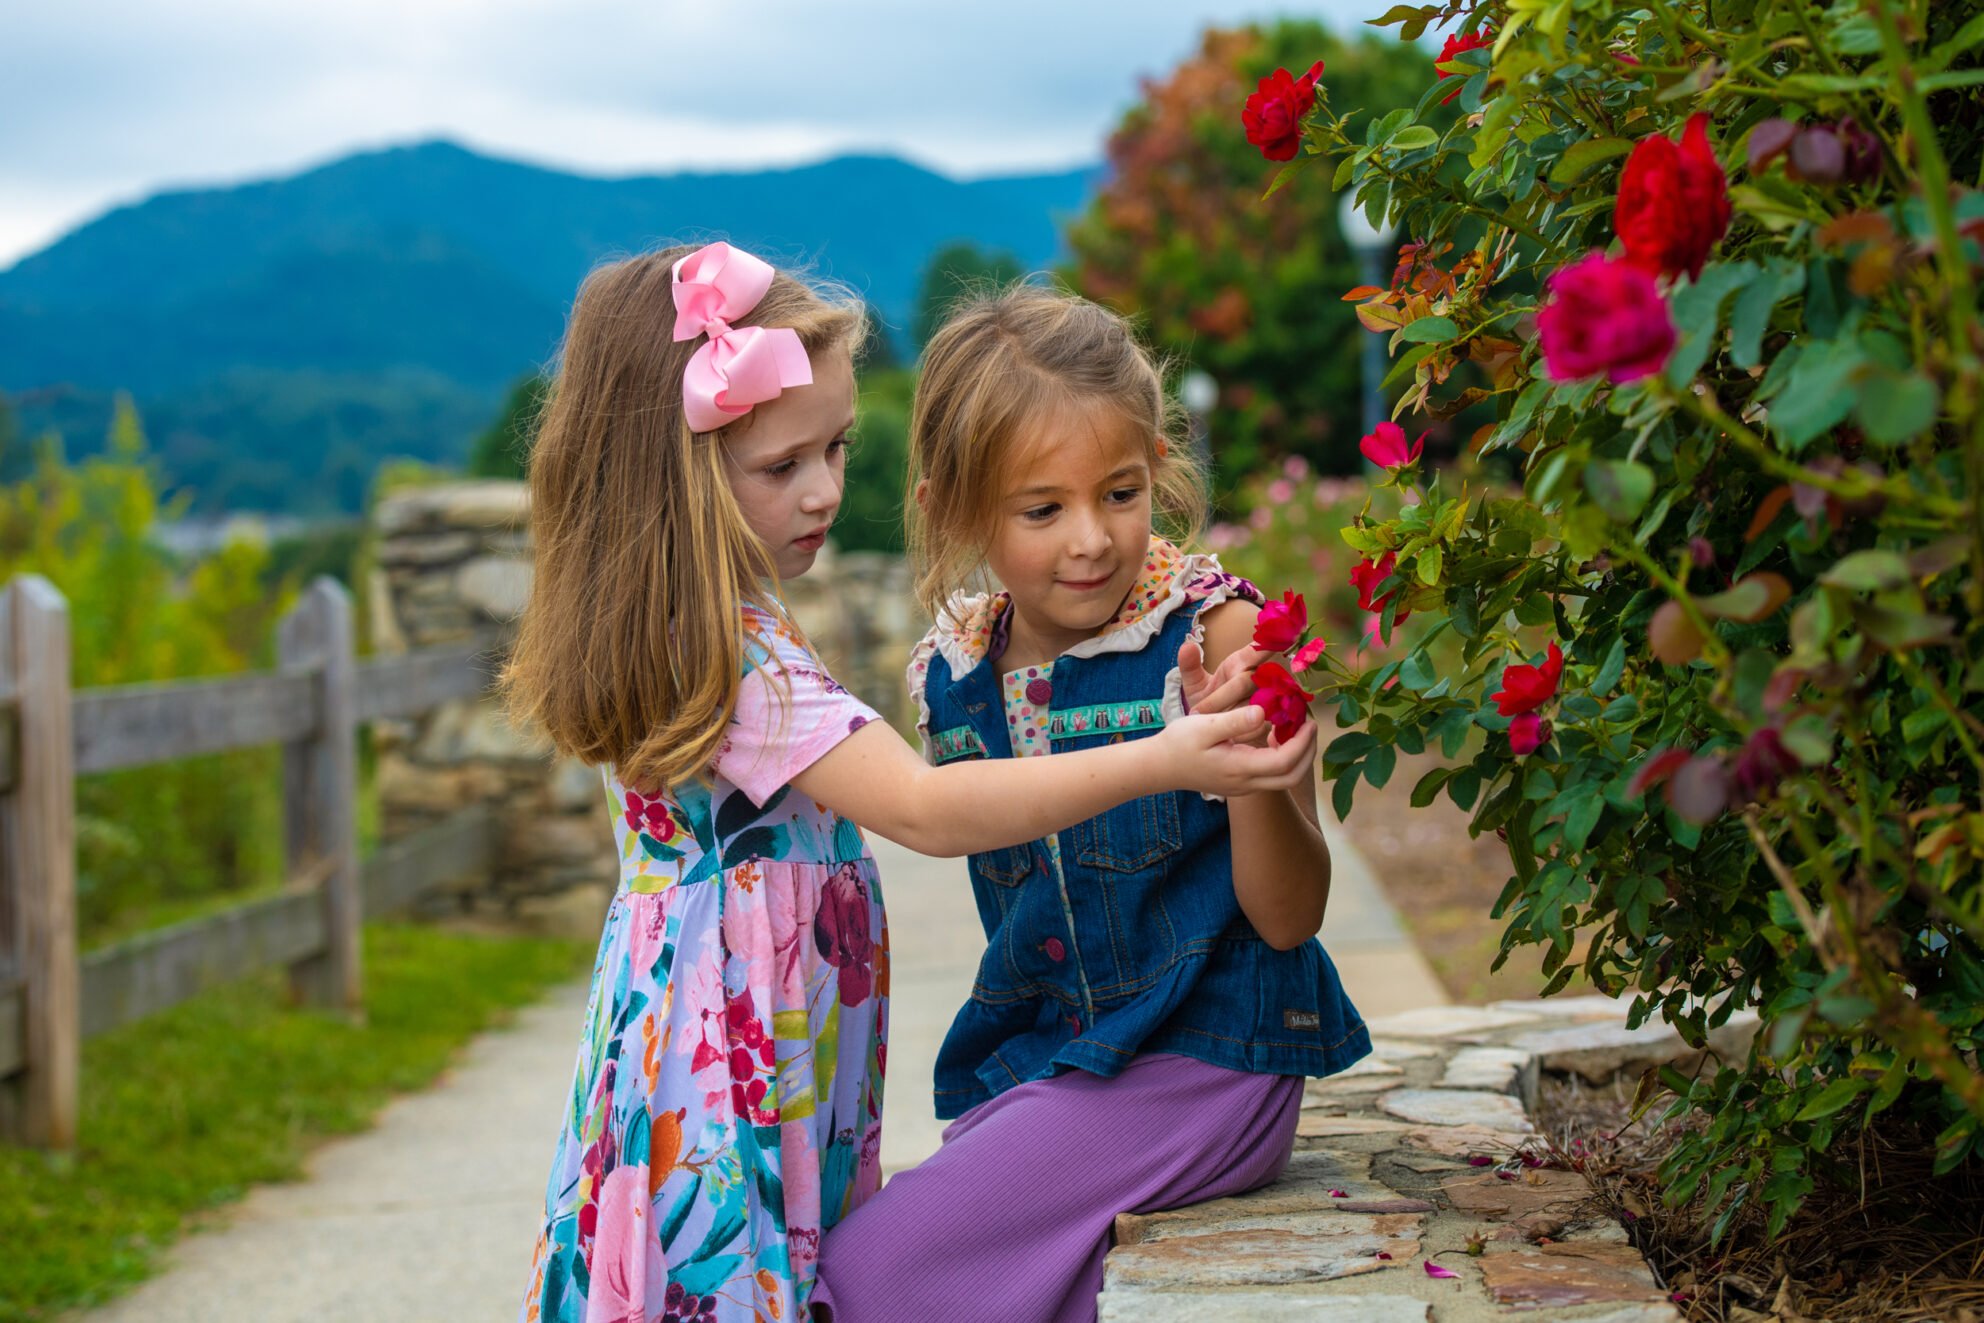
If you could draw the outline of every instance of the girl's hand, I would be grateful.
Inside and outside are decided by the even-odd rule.
[[[1165,779],[1171,787],[1231,798],[1293,788],[1304,783],[1312,768],[1316,737],[1316,723],[1308,720],[1292,741],[1262,745],[1247,743],[1265,737],[1266,717],[1250,704],[1231,711],[1190,715],[1151,738],[1152,751],[1164,759]]]
[[[1276,655],[1249,644],[1228,654],[1210,674],[1205,670],[1203,649],[1199,643],[1188,640],[1180,649],[1178,656],[1182,696],[1187,713],[1214,713],[1234,709],[1246,703],[1254,691],[1253,672],[1258,665]]]

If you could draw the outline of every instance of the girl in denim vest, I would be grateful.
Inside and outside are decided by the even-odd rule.
[[[1341,1071],[1369,1051],[1368,1036],[1318,941],[1331,878],[1309,768],[1295,787],[1227,798],[1159,791],[1018,845],[973,852],[970,874],[988,943],[970,999],[955,1018],[936,1065],[937,1114],[958,1119],[931,1160],[898,1176],[825,1239],[819,1294],[837,1322],[1093,1320],[1114,1216],[1234,1194],[1270,1182],[1288,1162],[1305,1078]],[[928,344],[913,410],[911,544],[920,595],[939,623],[914,651],[907,679],[920,707],[926,758],[941,767],[1019,763],[1041,770],[1088,750],[1140,746],[1192,711],[1232,702],[1235,681],[1265,656],[1250,645],[1261,595],[1206,555],[1187,554],[1154,529],[1160,515],[1189,537],[1203,513],[1202,473],[1175,439],[1158,371],[1117,316],[1080,299],[1025,285],[966,306]],[[958,590],[987,572],[1002,591],[967,596]]]
[[[545,727],[561,752],[600,766],[621,862],[619,887],[607,913],[522,1318],[537,1323],[798,1320],[809,1303],[820,1235],[877,1188],[888,986],[888,939],[878,876],[856,822],[923,852],[948,855],[1008,846],[1159,789],[1240,790],[1294,782],[1299,751],[1235,746],[1261,729],[1238,713],[1202,716],[1148,760],[1117,749],[1042,776],[1008,764],[930,769],[876,713],[833,681],[774,593],[778,582],[810,570],[841,501],[862,312],[720,242],[654,253],[601,267],[582,286],[530,465],[536,577],[505,681],[518,714]],[[1010,809],[997,817],[975,811],[995,799]]]

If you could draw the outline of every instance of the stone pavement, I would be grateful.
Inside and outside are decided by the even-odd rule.
[[[587,987],[582,981],[562,988],[506,1026],[479,1037],[433,1088],[392,1102],[368,1133],[326,1143],[311,1157],[301,1182],[260,1188],[168,1252],[161,1274],[110,1306],[79,1316],[75,1323],[293,1323],[347,1320],[385,1323],[512,1319],[527,1274],[551,1151],[573,1064]],[[932,860],[875,840],[891,921],[891,1066],[883,1154],[885,1170],[900,1170],[934,1151],[942,1137],[929,1092],[936,1054],[952,1014],[968,994],[983,942],[961,860]],[[1444,1000],[1373,879],[1345,842],[1334,840],[1336,880],[1324,933],[1354,998],[1368,1016]]]
[[[1597,996],[1426,1008],[1373,1019],[1374,1054],[1347,1072],[1308,1085],[1291,1166],[1275,1184],[1248,1194],[1173,1211],[1120,1216],[1100,1302],[1101,1323],[1222,1323],[1235,1318],[1350,1323],[1467,1323],[1516,1316],[1612,1323],[1663,1323],[1680,1318],[1622,1228],[1595,1201],[1578,1173],[1522,1161],[1545,1153],[1531,1120],[1542,1072],[1576,1073],[1593,1082],[1693,1054],[1661,1023],[1628,1030],[1623,1002]],[[1720,1052],[1741,1052],[1754,1028],[1754,1016],[1740,1016],[1711,1039]]]

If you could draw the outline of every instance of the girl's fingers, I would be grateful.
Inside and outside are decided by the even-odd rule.
[[[1244,673],[1226,679],[1200,700],[1195,710],[1206,711],[1221,711],[1239,706],[1250,699],[1256,686],[1252,675]]]

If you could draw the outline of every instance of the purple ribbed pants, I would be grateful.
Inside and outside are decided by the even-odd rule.
[[[966,1113],[947,1129],[937,1154],[898,1175],[824,1237],[812,1304],[832,1323],[974,1323],[1093,1323],[1115,1214],[1166,1209],[1255,1189],[1279,1176],[1290,1156],[1304,1085],[1299,1077],[1238,1073],[1174,1054],[1138,1057],[1114,1079],[1077,1071],[1017,1086]]]

